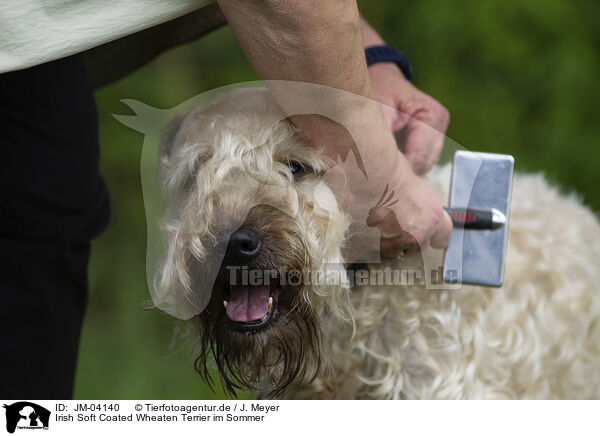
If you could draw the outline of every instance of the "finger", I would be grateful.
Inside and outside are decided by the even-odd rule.
[[[380,254],[386,257],[397,257],[403,253],[407,254],[411,254],[419,250],[421,247],[416,238],[407,232],[402,232],[402,234],[392,238],[388,238],[382,237],[380,240]]]
[[[423,165],[424,172],[420,175],[424,174],[431,170],[438,162],[442,152],[444,145],[445,139],[445,135],[438,131],[432,128],[430,143],[428,146],[428,153],[426,157],[427,161],[425,165]]]
[[[392,126],[391,124],[392,130],[393,132],[397,132],[403,129],[404,129],[411,119],[411,116],[407,113],[400,110],[398,110],[394,109],[395,113],[393,119]]]
[[[439,133],[426,124],[416,119],[412,119],[406,127],[407,131],[405,149],[405,156],[416,175],[423,175],[433,167],[433,162],[437,162],[438,155],[435,160],[430,157],[433,152],[435,152],[434,148],[436,143],[435,138],[435,133]]]
[[[429,171],[438,161],[442,151],[445,139],[445,133],[449,124],[450,116],[449,111],[442,105],[436,101],[428,98],[428,99],[421,101],[421,109],[417,111],[407,125],[406,129],[407,133],[406,140],[406,156],[416,174],[422,175]]]
[[[432,133],[432,140],[430,150],[428,166],[430,170],[438,161],[442,152],[450,119],[450,113],[445,107],[438,103],[432,111],[433,116]]]
[[[387,258],[395,258],[400,256],[404,254],[412,254],[417,251],[419,247],[418,244],[410,244],[406,242],[398,245],[398,241],[384,240],[382,238],[380,246],[380,256]]]
[[[386,208],[382,208],[372,209],[369,213],[366,222],[368,227],[376,227],[381,233],[382,237],[395,237],[403,232],[402,228],[395,213],[392,209]]]
[[[442,213],[442,219],[437,229],[435,234],[431,237],[431,243],[432,247],[437,248],[445,248],[449,243],[452,231],[453,225],[452,221],[449,215],[444,211]]]

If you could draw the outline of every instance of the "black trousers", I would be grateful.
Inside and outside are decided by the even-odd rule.
[[[107,223],[109,215],[109,202],[106,188],[98,169],[99,155],[96,106],[80,58],[75,56],[27,69],[0,75],[0,383],[0,399],[69,399],[72,394],[80,331],[87,301],[87,269],[91,239],[100,233]]]

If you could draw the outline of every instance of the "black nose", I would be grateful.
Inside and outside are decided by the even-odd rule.
[[[242,265],[248,263],[258,255],[261,249],[261,238],[259,233],[247,227],[242,227],[230,235],[229,241],[225,257],[226,263],[233,265]]]

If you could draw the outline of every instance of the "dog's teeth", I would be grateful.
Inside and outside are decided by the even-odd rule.
[[[225,300],[223,300],[224,309],[225,308],[227,308],[228,302]]]
[[[271,297],[273,296],[269,297],[268,302],[268,312],[270,312],[272,308],[273,301],[273,297]]]

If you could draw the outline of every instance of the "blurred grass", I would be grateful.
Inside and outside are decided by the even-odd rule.
[[[418,2],[359,2],[363,14],[388,42],[403,50],[413,64],[417,86],[435,97],[449,108],[453,118],[447,135],[467,149],[515,154],[517,171],[545,172],[549,179],[569,190],[576,190],[590,207],[600,211],[597,168],[600,158],[599,100],[600,54],[600,3],[592,0],[535,0],[528,2],[491,0],[443,2],[439,0],[422,0]],[[119,99],[132,98],[158,108],[170,108],[204,91],[228,84],[258,79],[238,46],[229,28],[224,28],[194,43],[168,52],[129,76],[97,91],[102,157],[101,168],[110,189],[113,209],[111,222],[106,232],[94,242],[90,270],[90,299],[81,342],[75,397],[83,399],[175,399],[224,398],[222,390],[211,392],[193,371],[190,343],[174,339],[175,320],[157,311],[144,311],[140,304],[149,298],[145,276],[145,220],[139,173],[142,135],[118,123],[110,114],[129,114]]]

